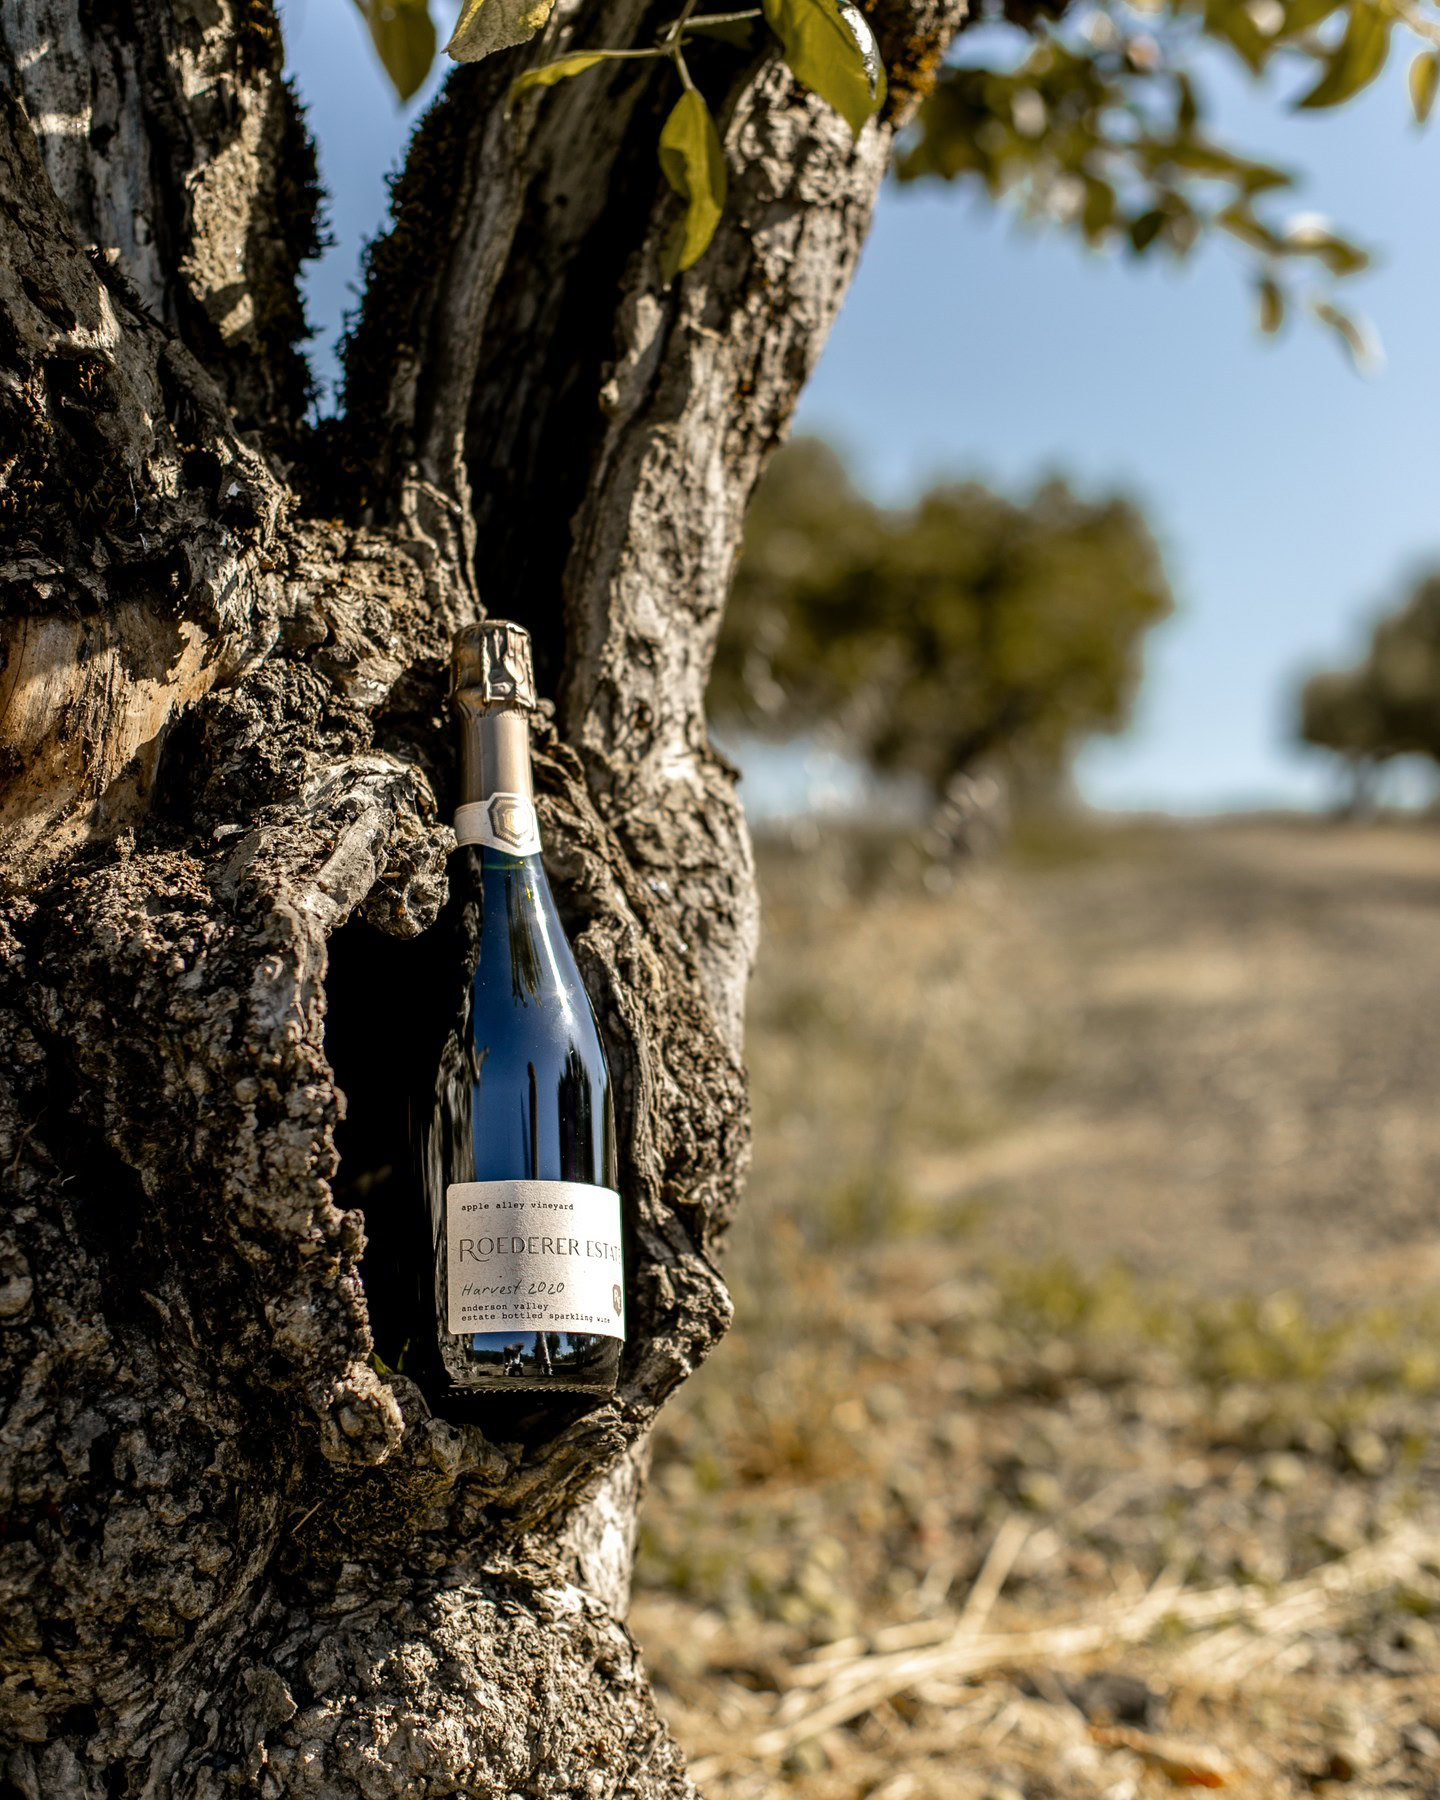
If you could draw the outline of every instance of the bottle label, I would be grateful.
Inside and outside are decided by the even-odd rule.
[[[563,1181],[511,1180],[451,1184],[446,1190],[448,1329],[451,1334],[559,1331],[624,1338],[624,1282],[621,1243],[621,1201],[615,1190],[589,1184]]]
[[[495,792],[482,801],[463,804],[456,811],[454,825],[457,842],[462,845],[477,844],[493,848],[514,856],[526,856],[538,853],[541,847],[536,810],[531,800],[519,793]]]

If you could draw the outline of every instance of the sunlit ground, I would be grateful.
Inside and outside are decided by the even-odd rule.
[[[1440,1113],[1433,1096],[1440,1051],[1440,831],[1245,821],[1221,826],[1037,829],[940,896],[887,843],[828,837],[816,852],[766,851],[767,938],[750,1014],[757,1134],[751,1197],[730,1258],[741,1311],[735,1335],[666,1417],[645,1524],[634,1625],[707,1794],[720,1797],[1141,1796],[1204,1785],[1260,1795],[1440,1793],[1440,1449],[1433,1440],[1440,1386]]]

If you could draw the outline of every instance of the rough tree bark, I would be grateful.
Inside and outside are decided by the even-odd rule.
[[[0,1156],[7,1201],[0,1227],[0,1795],[69,1796],[678,1796],[694,1792],[655,1712],[622,1617],[648,1424],[723,1331],[730,1309],[713,1257],[744,1171],[747,1123],[739,1029],[757,907],[734,777],[707,742],[702,693],[746,498],[818,352],[854,266],[895,126],[955,27],[962,0],[884,0],[874,16],[897,99],[859,143],[775,61],[716,47],[696,67],[723,123],[734,190],[715,244],[692,273],[664,288],[657,255],[675,208],[653,161],[667,90],[648,64],[563,85],[507,123],[497,102],[518,68],[568,42],[628,42],[668,16],[643,0],[583,0],[526,51],[458,72],[418,133],[349,347],[344,417],[308,430],[296,268],[315,247],[315,170],[268,0],[6,0],[0,15],[0,882]],[[555,708],[538,767],[548,863],[616,1064],[635,1335],[615,1404],[482,1431],[374,1360],[385,1246],[406,1226],[394,1058],[444,895],[451,779],[443,673],[449,634],[482,607],[528,623]]]

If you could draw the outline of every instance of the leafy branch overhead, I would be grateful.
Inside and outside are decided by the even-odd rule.
[[[1416,0],[1150,0],[1067,9],[1062,0],[1022,31],[993,22],[962,39],[962,56],[942,71],[899,158],[899,177],[975,181],[993,198],[1014,198],[1030,216],[1074,230],[1092,247],[1185,257],[1206,234],[1218,234],[1240,248],[1253,268],[1262,330],[1277,332],[1297,299],[1341,340],[1358,363],[1373,355],[1371,334],[1334,300],[1331,283],[1367,267],[1367,253],[1313,213],[1277,219],[1274,208],[1296,186],[1293,172],[1242,155],[1206,128],[1203,88],[1218,49],[1256,79],[1281,87],[1297,111],[1341,106],[1373,83],[1385,67],[1396,27],[1422,46],[1411,62],[1410,95],[1416,120],[1426,122],[1440,84],[1440,13]],[[1296,278],[1307,269],[1323,276],[1319,286],[1302,289]]]
[[[983,0],[902,140],[896,169],[901,180],[975,181],[993,200],[1016,200],[1028,215],[1073,230],[1092,248],[1184,257],[1208,234],[1236,245],[1252,267],[1262,330],[1277,332],[1298,301],[1338,335],[1358,361],[1369,354],[1369,333],[1335,300],[1331,284],[1368,266],[1367,252],[1315,215],[1278,218],[1273,208],[1296,187],[1293,172],[1245,156],[1207,128],[1203,85],[1217,47],[1257,80],[1280,76],[1298,109],[1320,110],[1344,104],[1372,84],[1386,65],[1397,28],[1417,45],[1408,76],[1415,120],[1426,122],[1440,90],[1440,7],[1424,0]],[[886,76],[874,33],[853,0],[767,0],[735,12],[698,13],[698,0],[682,0],[681,10],[651,44],[579,47],[518,77],[510,100],[617,60],[669,61],[682,91],[661,132],[661,171],[687,208],[661,256],[667,280],[703,255],[723,210],[727,183],[717,127],[685,64],[685,46],[696,36],[724,39],[752,52],[759,33],[768,31],[796,78],[837,111],[857,135],[885,102]],[[357,0],[396,90],[405,98],[422,83],[435,47],[425,0]],[[555,0],[465,0],[447,53],[470,62],[533,38],[549,21]],[[1306,269],[1321,277],[1318,286],[1299,280]]]

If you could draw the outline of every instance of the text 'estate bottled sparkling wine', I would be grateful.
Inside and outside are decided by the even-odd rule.
[[[529,636],[518,626],[490,620],[459,633],[454,644],[454,701],[462,721],[462,783],[451,886],[459,892],[462,942],[472,975],[441,1052],[432,1103],[418,1108],[416,1144],[434,1248],[434,1295],[441,1365],[452,1384],[467,1389],[613,1391],[626,1317],[611,1085],[597,1025],[555,906],[542,862],[531,778],[529,717],[535,705]]]

